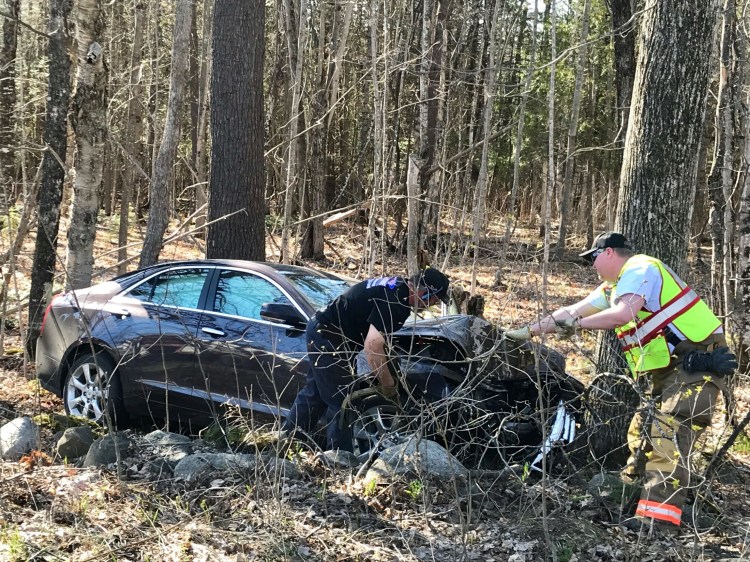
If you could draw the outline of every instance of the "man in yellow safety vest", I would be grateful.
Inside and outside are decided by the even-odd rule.
[[[697,438],[710,422],[719,390],[725,386],[720,378],[737,368],[736,357],[727,349],[721,322],[702,299],[659,259],[635,253],[625,236],[617,232],[606,232],[596,237],[593,247],[580,255],[589,259],[603,283],[583,300],[557,310],[532,325],[506,332],[506,337],[524,341],[535,334],[550,333],[571,336],[577,329],[598,330],[615,329],[633,377],[647,376],[650,396],[655,407],[642,409],[633,418],[627,435],[631,456],[622,474],[625,479],[642,479],[642,489],[635,513],[628,526],[648,524],[649,528],[672,534],[683,522],[682,512],[688,489],[697,484],[689,460]]]

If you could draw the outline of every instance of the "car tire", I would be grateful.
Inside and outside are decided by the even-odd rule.
[[[121,381],[116,371],[114,362],[110,356],[101,352],[96,354],[88,353],[78,356],[69,369],[63,388],[62,396],[66,412],[70,415],[80,416],[104,425],[106,421],[105,411],[108,411],[114,427],[121,427],[127,425],[127,417],[123,405],[123,397]]]
[[[347,421],[350,425],[354,451],[359,457],[369,455],[372,449],[380,444],[382,446],[387,438],[397,431],[401,424],[401,418],[399,408],[391,401],[381,396],[370,396],[350,405],[350,409],[347,413]]]

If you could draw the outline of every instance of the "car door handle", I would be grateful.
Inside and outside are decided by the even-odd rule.
[[[112,310],[110,309],[109,311],[111,315],[116,317],[122,319],[122,318],[131,317],[132,313],[128,310],[123,308],[124,309],[118,309]]]
[[[208,327],[202,327],[201,330],[208,335],[215,337],[223,337],[227,334],[225,332],[219,329],[212,328]]]

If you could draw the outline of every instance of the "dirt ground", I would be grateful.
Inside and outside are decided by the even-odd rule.
[[[701,561],[750,559],[750,457],[750,441],[742,437],[720,464],[710,480],[699,487],[691,513],[701,517],[700,529],[689,523],[678,537],[649,536],[620,528],[605,509],[585,488],[589,478],[603,469],[590,457],[574,470],[546,478],[506,472],[475,472],[469,491],[448,482],[397,481],[388,486],[367,487],[350,471],[325,468],[313,451],[297,450],[292,456],[303,474],[296,480],[260,473],[251,478],[228,474],[194,485],[152,475],[137,456],[116,470],[78,468],[53,457],[54,434],[58,429],[50,415],[63,412],[61,401],[37,386],[33,364],[24,359],[21,342],[24,317],[7,315],[3,335],[3,353],[0,359],[0,424],[21,415],[37,416],[41,424],[40,452],[19,462],[0,462],[0,561],[262,561],[547,561]],[[520,232],[514,258],[501,260],[490,244],[478,260],[478,292],[485,297],[485,318],[505,326],[519,326],[541,313],[584,296],[597,283],[593,270],[575,259],[573,251],[564,262],[541,266],[541,250],[531,242],[531,232]],[[361,250],[351,241],[363,239],[364,227],[343,224],[327,240],[328,263],[311,265],[362,279]],[[546,342],[566,355],[568,371],[584,381],[592,380],[595,339],[589,334],[571,341]],[[118,228],[105,222],[100,229],[97,251],[102,269],[110,267]],[[698,461],[704,466],[730,432],[720,411]],[[472,256],[452,256],[446,271],[454,284],[470,287]],[[29,250],[17,260],[13,294],[28,294]],[[163,259],[201,256],[199,246],[186,242],[166,248]],[[403,274],[405,259],[390,255],[375,273]],[[741,377],[735,393],[744,413],[750,386]],[[269,260],[276,250],[275,240],[269,239]]]

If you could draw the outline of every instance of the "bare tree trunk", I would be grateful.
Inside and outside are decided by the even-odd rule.
[[[297,32],[296,36],[289,36],[288,41],[290,48],[290,65],[293,69],[290,87],[292,93],[291,100],[289,129],[285,173],[285,183],[284,214],[281,244],[281,262],[286,263],[292,263],[292,251],[289,247],[292,227],[292,215],[301,166],[298,160],[298,138],[301,104],[301,93],[305,53],[307,41],[307,0],[299,0],[299,9],[297,15],[292,8],[291,0],[284,0],[289,32],[293,29]],[[293,22],[297,23],[296,30]]]
[[[549,260],[549,245],[552,199],[555,186],[556,174],[554,154],[555,94],[556,64],[556,5],[555,0],[551,0],[549,5],[550,13],[550,57],[551,61],[550,68],[548,103],[548,143],[547,166],[547,181],[543,203],[543,215],[542,219],[543,237],[543,258],[544,270]],[[546,282],[543,286],[542,302],[546,305]]]
[[[581,28],[579,53],[573,95],[571,114],[568,131],[567,147],[561,200],[559,233],[555,256],[558,261],[562,259],[565,250],[569,215],[570,199],[573,186],[573,174],[575,163],[576,142],[581,95],[586,60],[589,25],[590,0],[585,0],[583,13],[581,19]]]
[[[731,273],[731,237],[733,226],[731,194],[733,187],[734,124],[735,92],[734,77],[735,73],[733,52],[736,36],[736,8],[734,0],[724,0],[722,30],[720,46],[720,66],[718,92],[718,100],[715,117],[715,141],[712,166],[708,181],[711,206],[710,216],[712,245],[711,281],[712,289],[712,307],[719,316],[726,315],[731,308],[729,288]]]
[[[214,6],[212,45],[211,96],[211,158],[209,216],[207,244],[207,257],[258,260],[265,260],[265,194],[263,90],[265,3],[259,0],[223,0]]]
[[[78,3],[76,26],[77,59],[78,65],[76,90],[71,113],[71,124],[76,134],[75,181],[70,221],[67,238],[68,245],[66,261],[67,275],[67,287],[75,289],[91,285],[94,258],[93,256],[101,189],[105,142],[107,131],[107,66],[104,61],[104,17],[100,0],[85,0]]]
[[[151,265],[157,262],[162,245],[162,240],[168,224],[173,202],[169,192],[169,185],[172,175],[172,170],[180,137],[184,95],[187,79],[189,51],[189,42],[191,23],[191,0],[178,0],[176,6],[172,51],[172,63],[166,121],[162,140],[154,167],[149,192],[149,215],[143,249],[141,254],[140,267]]]
[[[492,16],[488,21],[490,27],[488,48],[489,58],[485,76],[484,97],[484,103],[482,116],[483,140],[479,174],[476,187],[472,244],[474,251],[470,291],[473,297],[476,291],[477,281],[477,267],[480,251],[480,234],[485,226],[485,211],[487,203],[488,179],[488,164],[493,112],[497,89],[497,79],[500,56],[499,40],[501,36],[500,11],[501,1],[495,1]]]
[[[130,61],[128,108],[126,122],[125,154],[126,160],[125,170],[121,193],[120,221],[118,235],[118,273],[123,274],[127,270],[129,217],[131,202],[134,194],[138,191],[135,185],[140,185],[143,181],[143,165],[144,161],[143,148],[143,127],[144,108],[142,76],[142,62],[146,20],[146,7],[141,0],[134,0],[134,21],[133,40]]]
[[[504,248],[508,251],[511,236],[516,226],[518,215],[516,210],[520,177],[520,171],[521,153],[523,145],[526,107],[532,84],[536,62],[537,40],[538,0],[534,0],[533,15],[531,22],[531,44],[522,94],[518,109],[518,122],[514,147],[513,176],[510,199],[506,216],[508,217],[504,241]]]
[[[57,241],[59,231],[60,209],[65,171],[64,162],[67,150],[67,118],[70,95],[70,60],[69,56],[71,40],[69,33],[68,20],[71,6],[67,0],[50,0],[50,9],[48,29],[50,36],[48,43],[49,73],[44,138],[47,147],[42,161],[42,181],[39,193],[39,214],[29,297],[29,329],[27,343],[29,354],[33,357],[44,311],[52,293],[55,270]]]
[[[197,137],[196,172],[195,184],[196,209],[206,208],[208,203],[207,182],[207,167],[208,163],[207,144],[207,137],[209,113],[211,63],[211,47],[213,30],[212,21],[212,2],[206,2],[204,6],[202,27],[203,43],[202,51],[203,55],[200,69],[199,114]],[[198,212],[195,222],[196,229],[201,229],[205,226],[207,210]],[[204,232],[199,233],[205,237]]]
[[[16,58],[18,38],[18,25],[16,20],[20,15],[20,0],[4,0],[0,5],[7,16],[3,18],[2,27],[2,45],[0,49],[0,220],[4,221],[9,207],[12,203],[16,173],[15,154],[15,143],[16,79]]]

